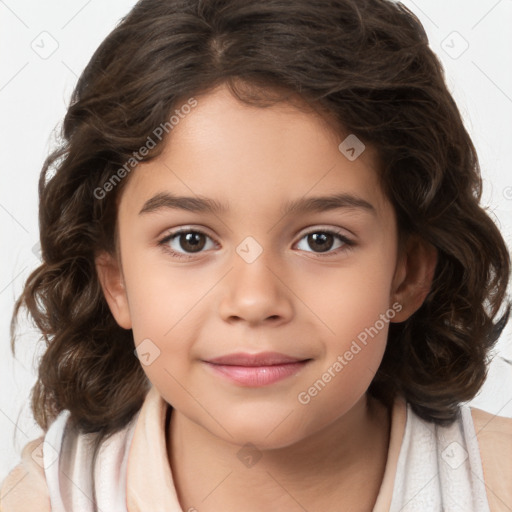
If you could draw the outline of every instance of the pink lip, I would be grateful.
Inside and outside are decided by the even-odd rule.
[[[302,360],[297,358],[274,352],[265,352],[260,354],[237,353],[219,357],[205,362],[213,371],[225,377],[242,385],[252,387],[256,387],[268,385],[295,374],[311,359]]]

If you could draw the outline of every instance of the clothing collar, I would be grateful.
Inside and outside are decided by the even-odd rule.
[[[162,397],[154,386],[152,386],[139,412],[129,452],[127,467],[127,506],[128,512],[146,512],[150,510],[154,512],[183,512],[179,502],[168,459],[166,436],[166,418],[169,405]],[[397,398],[394,403],[391,414],[391,422],[390,441],[384,475],[373,512],[388,512],[391,502],[398,459],[406,423],[406,404],[402,398]]]

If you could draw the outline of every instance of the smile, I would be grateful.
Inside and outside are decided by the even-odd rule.
[[[312,359],[300,359],[276,353],[244,354],[239,353],[221,357],[204,362],[209,369],[217,375],[243,386],[250,387],[259,387],[269,385],[296,374]]]

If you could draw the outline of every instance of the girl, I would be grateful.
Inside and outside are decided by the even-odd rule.
[[[99,47],[80,78],[64,122],[62,146],[47,159],[40,178],[40,229],[43,264],[30,275],[13,315],[26,306],[47,344],[32,397],[33,414],[46,435],[25,445],[21,462],[3,482],[1,511],[301,511],[492,511],[512,509],[512,421],[463,405],[477,393],[485,379],[488,355],[506,324],[510,308],[505,297],[511,262],[501,234],[479,204],[481,183],[476,153],[419,21],[401,5],[385,0],[263,0],[253,3],[236,0],[141,0]]]

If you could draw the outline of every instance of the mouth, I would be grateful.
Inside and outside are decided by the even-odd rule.
[[[242,386],[251,387],[257,387],[269,385],[296,374],[312,359],[303,359],[282,354],[275,352],[265,352],[256,354],[242,353],[231,354],[204,361],[204,362],[215,374],[234,382]]]

